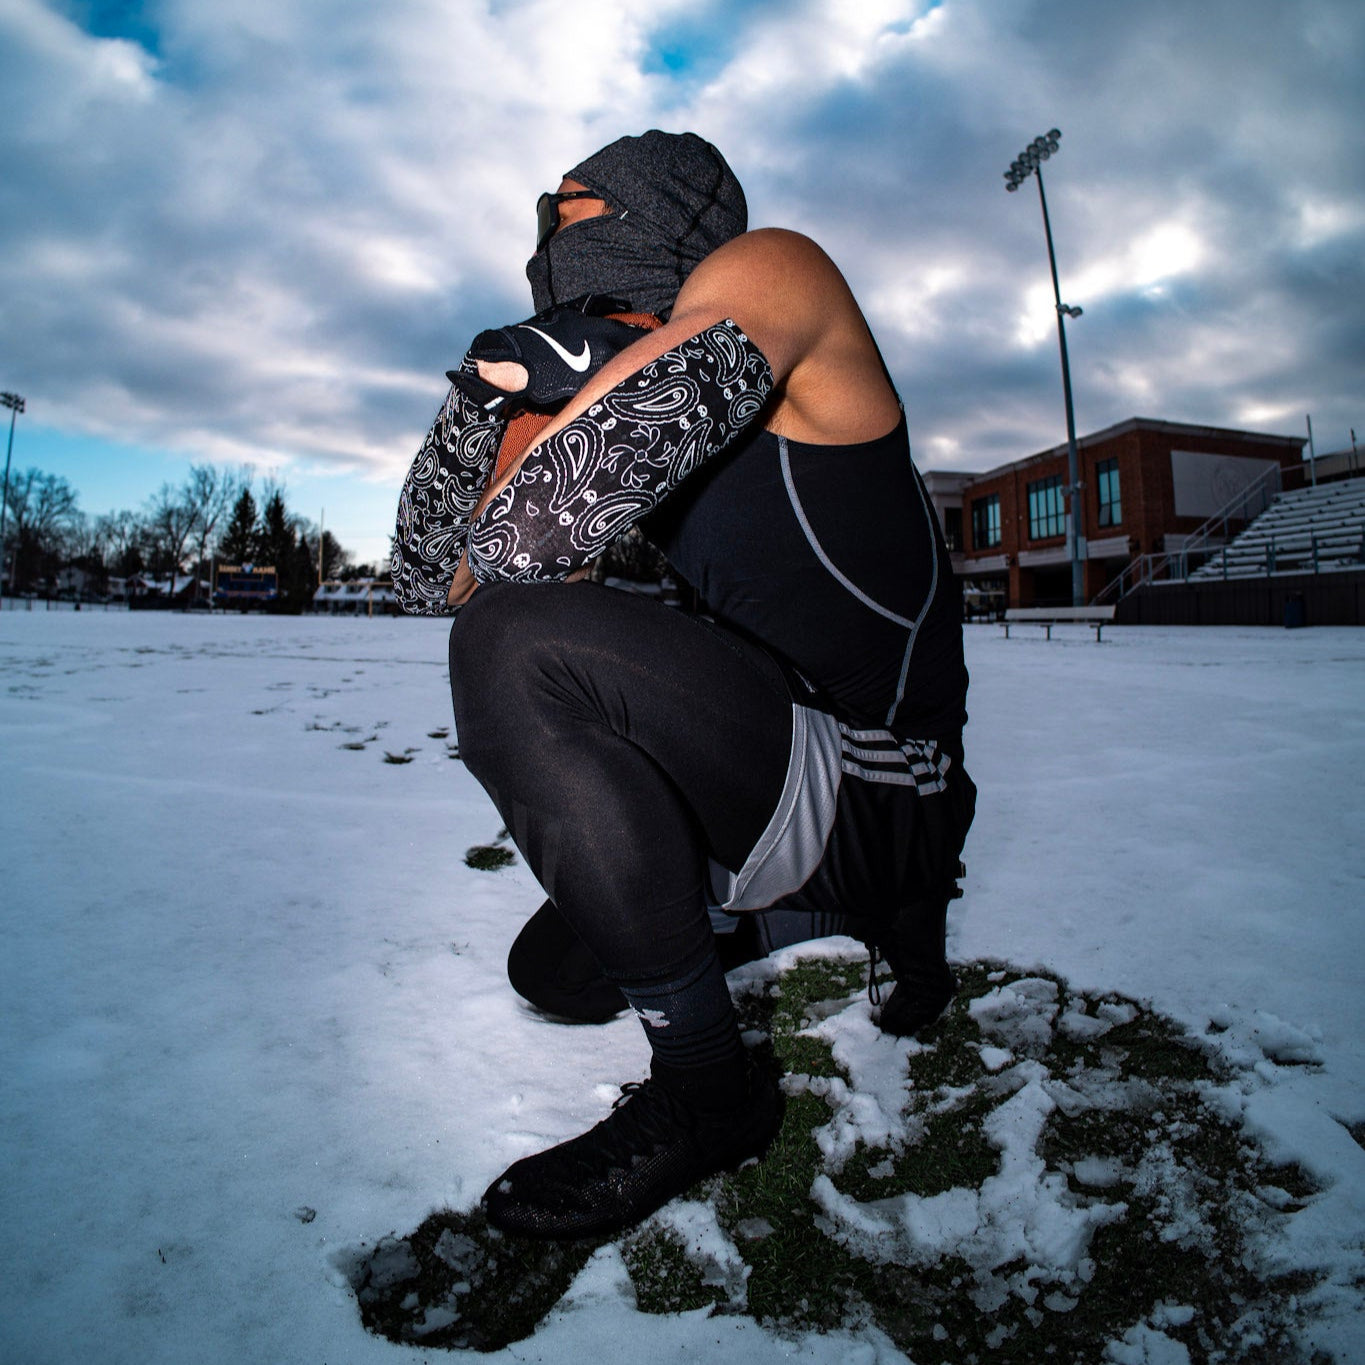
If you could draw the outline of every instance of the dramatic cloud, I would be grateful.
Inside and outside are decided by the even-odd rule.
[[[841,263],[872,321],[907,403],[922,464],[983,468],[1063,439],[1055,325],[1036,186],[1006,195],[1002,172],[1033,135],[1060,126],[1062,150],[1045,168],[1064,297],[1086,313],[1069,327],[1079,426],[1085,432],[1134,414],[1299,433],[1310,411],[1322,446],[1341,446],[1362,422],[1360,375],[1365,372],[1365,112],[1360,83],[1365,17],[1351,0],[1152,0],[1122,7],[1070,0],[796,0],[637,5],[621,0],[395,0],[380,7],[302,0],[150,0],[142,6],[0,1],[0,304],[3,386],[23,392],[48,426],[192,455],[396,481],[443,389],[442,373],[480,327],[524,314],[533,198],[586,152],[624,131],[692,127],[724,148],[748,189],[754,221],[807,230]]]

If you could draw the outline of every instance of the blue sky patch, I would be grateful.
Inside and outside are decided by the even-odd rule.
[[[152,6],[140,0],[65,0],[63,7],[72,21],[94,36],[102,38],[117,38],[135,42],[154,55],[160,56],[160,34],[152,13]]]
[[[645,73],[666,75],[690,81],[705,81],[716,75],[730,62],[738,45],[746,39],[747,19],[770,6],[769,0],[736,0],[722,7],[712,5],[699,7],[689,14],[666,23],[653,33],[651,42],[640,66]]]

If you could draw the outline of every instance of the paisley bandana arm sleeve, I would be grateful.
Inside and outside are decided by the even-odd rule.
[[[447,604],[448,591],[464,551],[471,516],[485,488],[507,422],[491,416],[457,386],[452,387],[411,467],[400,494],[391,570],[397,599],[404,610],[410,614],[442,615],[455,610]],[[473,362],[467,359],[461,368],[472,371]]]
[[[598,556],[614,539],[660,503],[708,458],[720,451],[757,418],[775,381],[765,357],[732,320],[712,325],[643,366],[537,448],[510,483],[482,510],[468,537],[469,564],[477,581],[547,582],[562,580]]]

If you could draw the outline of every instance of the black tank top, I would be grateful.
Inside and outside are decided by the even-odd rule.
[[[961,637],[961,594],[929,499],[911,459],[904,417],[893,432],[874,441],[842,446],[803,444],[761,430],[690,477],[644,524],[644,529],[720,621],[753,637],[817,688],[837,714],[856,723],[890,729],[900,738],[935,739],[960,755],[967,683]]]

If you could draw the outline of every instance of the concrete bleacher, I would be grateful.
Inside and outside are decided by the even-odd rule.
[[[1278,573],[1317,573],[1361,567],[1365,560],[1365,478],[1356,478],[1283,493],[1237,537],[1188,575],[1191,582],[1263,576]]]

